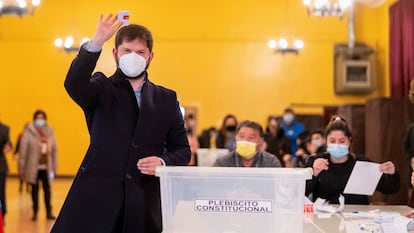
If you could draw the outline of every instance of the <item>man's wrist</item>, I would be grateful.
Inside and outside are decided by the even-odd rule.
[[[83,44],[82,43],[82,47],[88,51],[89,52],[100,52],[102,50],[102,46],[98,46],[94,44],[90,39],[89,41],[88,41]]]

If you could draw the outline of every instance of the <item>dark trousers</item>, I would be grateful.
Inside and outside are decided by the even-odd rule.
[[[44,195],[44,198],[47,214],[51,214],[52,213],[51,204],[51,194],[50,185],[47,172],[46,170],[39,170],[38,173],[37,179],[35,184],[32,184],[32,191],[33,211],[35,215],[37,214],[38,210],[38,199],[39,183],[39,179],[42,183]]]
[[[4,173],[0,173],[0,194],[1,210],[4,217],[7,211],[6,206],[6,195],[5,197],[6,189],[6,174]]]

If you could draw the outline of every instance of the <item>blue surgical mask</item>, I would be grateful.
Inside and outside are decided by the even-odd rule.
[[[36,119],[34,122],[34,123],[37,127],[41,127],[45,125],[45,123],[46,123],[44,119]]]
[[[313,139],[312,144],[314,144],[318,147],[322,146],[322,140],[318,139],[319,140],[314,140]]]
[[[283,120],[286,124],[290,125],[289,124],[293,122],[294,118],[293,114],[284,114],[283,116]]]
[[[339,159],[345,157],[349,152],[349,146],[344,144],[327,144],[327,152],[335,158]]]

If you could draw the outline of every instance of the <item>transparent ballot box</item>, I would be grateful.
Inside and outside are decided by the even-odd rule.
[[[228,149],[216,148],[199,148],[201,149],[197,149],[197,165],[200,166],[212,166],[216,160],[216,159],[229,153],[229,151]]]
[[[211,167],[158,167],[155,174],[160,177],[163,233],[269,233],[273,232],[282,233],[302,233],[303,227],[305,180],[311,178],[311,171],[307,169],[267,168],[233,168]]]

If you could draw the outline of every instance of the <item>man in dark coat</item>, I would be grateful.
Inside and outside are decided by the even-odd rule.
[[[186,165],[190,159],[190,151],[183,119],[175,92],[152,83],[148,78],[146,70],[153,57],[152,46],[152,35],[145,27],[138,25],[123,26],[112,14],[105,18],[101,14],[94,38],[82,46],[77,56],[72,63],[65,81],[65,87],[71,97],[84,111],[90,136],[90,145],[58,217],[50,233],[158,233],[162,232],[159,181],[154,175],[156,166],[167,165]],[[101,73],[92,74],[104,43],[112,37],[117,30],[113,52],[118,68],[110,78]]]
[[[7,211],[6,204],[6,184],[5,186],[6,180],[6,176],[9,170],[7,160],[5,156],[11,149],[11,144],[9,135],[9,131],[10,131],[8,126],[0,122],[0,176],[0,199],[1,209],[3,217],[4,217]]]

